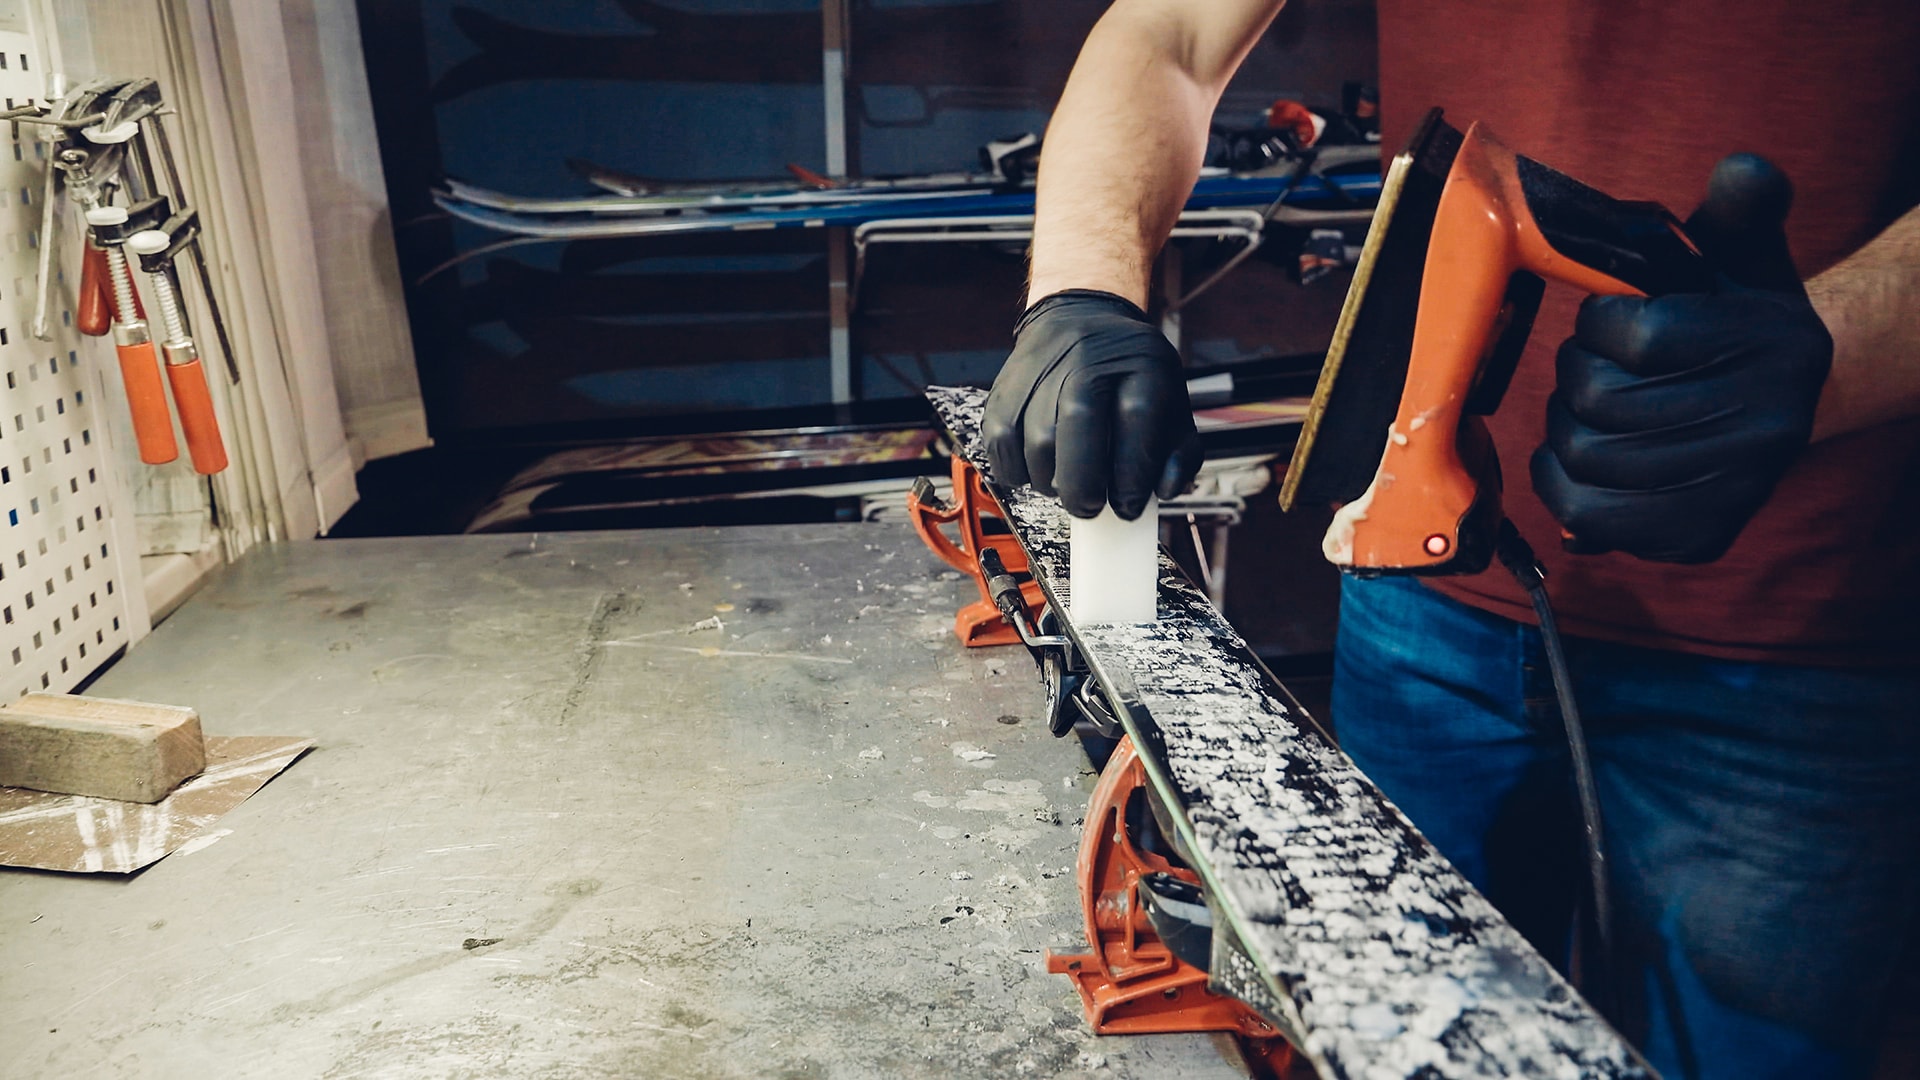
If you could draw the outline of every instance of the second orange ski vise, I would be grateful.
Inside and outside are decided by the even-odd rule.
[[[980,551],[994,549],[1010,574],[1025,574],[1029,563],[1016,538],[1007,531],[988,532],[988,520],[1004,520],[1004,511],[986,489],[976,468],[956,454],[952,463],[953,502],[950,506],[936,495],[931,482],[925,476],[917,479],[908,497],[908,510],[914,527],[928,547],[944,561],[973,580],[982,598],[961,608],[955,618],[955,635],[968,647],[1013,644],[1022,640],[994,603],[979,564]],[[1037,611],[1046,601],[1037,581],[1024,581],[1020,589],[1029,608]],[[946,534],[944,526],[956,525],[959,538],[957,543]]]
[[[1148,907],[1151,898],[1178,890],[1198,893],[1199,876],[1166,850],[1152,819],[1145,770],[1129,737],[1121,740],[1102,773],[1085,820],[1076,873],[1090,952],[1046,954],[1047,971],[1073,978],[1090,1025],[1097,1035],[1220,1031],[1238,1035],[1250,1061],[1275,1076],[1285,1076],[1293,1061],[1293,1050],[1276,1028],[1243,1001],[1209,990],[1206,968],[1179,955],[1206,948],[1210,941],[1175,944],[1161,938]]]

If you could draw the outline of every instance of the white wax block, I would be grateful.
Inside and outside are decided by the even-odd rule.
[[[1070,603],[1075,625],[1152,623],[1156,618],[1158,563],[1158,502],[1151,499],[1139,518],[1131,522],[1120,519],[1108,505],[1095,519],[1072,518],[1070,529]]]

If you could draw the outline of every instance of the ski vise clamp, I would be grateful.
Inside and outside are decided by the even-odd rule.
[[[981,551],[978,565],[990,599],[1032,654],[1042,676],[1046,697],[1046,719],[1051,734],[1062,738],[1084,723],[1105,740],[1118,740],[1125,734],[1116,712],[1101,691],[1098,682],[1088,677],[1088,668],[1071,638],[1062,632],[1050,604],[1035,618],[1029,614],[1025,591],[992,548]]]
[[[932,551],[953,568],[973,578],[982,598],[959,609],[953,626],[957,637],[968,647],[1012,644],[1023,640],[993,601],[978,560],[983,552],[994,551],[1014,574],[1027,573],[1027,559],[1016,538],[1006,531],[988,532],[987,519],[1004,520],[1004,512],[983,484],[978,471],[959,454],[952,459],[953,505],[948,505],[935,494],[932,483],[924,476],[917,479],[908,497],[909,516],[917,533]],[[1029,580],[1019,586],[1024,600],[1035,608],[1045,601],[1039,583]],[[958,544],[945,533],[945,525],[956,525],[959,536]]]
[[[1101,774],[1085,820],[1076,874],[1089,952],[1046,952],[1048,973],[1070,976],[1079,992],[1089,1024],[1097,1034],[1153,1034],[1183,1032],[1225,1032],[1236,1036],[1255,1075],[1286,1077],[1293,1062],[1294,1052],[1280,1030],[1247,1003],[1209,988],[1212,927],[1197,874],[1173,851],[1155,821],[1145,769],[1130,738],[1122,738]]]

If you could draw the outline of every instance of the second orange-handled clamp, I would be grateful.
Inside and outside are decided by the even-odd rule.
[[[229,463],[205,372],[193,340],[189,335],[172,276],[172,257],[175,238],[166,231],[151,229],[134,233],[125,240],[127,250],[140,256],[143,270],[148,272],[166,334],[161,346],[174,400],[194,470],[208,476],[224,470]]]
[[[138,313],[138,299],[124,254],[111,234],[127,220],[126,210],[108,206],[87,211],[86,220],[96,236],[107,240],[102,253],[107,262],[112,296],[113,332],[140,459],[147,464],[165,464],[178,458],[178,449],[157,359],[147,325]]]
[[[107,284],[108,269],[105,251],[86,242],[83,246],[83,263],[75,310],[75,326],[81,333],[90,336],[103,336],[110,332],[112,317]]]

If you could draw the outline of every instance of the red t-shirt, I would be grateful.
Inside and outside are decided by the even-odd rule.
[[[1440,105],[1457,128],[1481,120],[1509,146],[1617,197],[1658,200],[1684,218],[1698,202],[1713,165],[1728,152],[1755,151],[1781,165],[1797,188],[1787,232],[1801,274],[1810,278],[1851,254],[1920,199],[1920,3],[1908,0],[1816,4],[1783,0],[1592,0],[1588,2],[1481,0],[1464,4],[1378,0],[1384,149],[1397,153],[1426,109]],[[1736,659],[1848,665],[1920,662],[1920,420],[1903,420],[1812,445],[1722,560],[1703,566],[1664,566],[1623,555],[1573,556],[1561,550],[1557,525],[1531,490],[1526,462],[1544,437],[1544,405],[1553,384],[1553,352],[1570,332],[1580,294],[1551,284],[1527,352],[1491,428],[1502,461],[1507,512],[1543,557],[1560,622],[1567,633]],[[1446,595],[1511,618],[1532,620],[1524,595],[1498,566],[1485,574],[1430,582]]]

